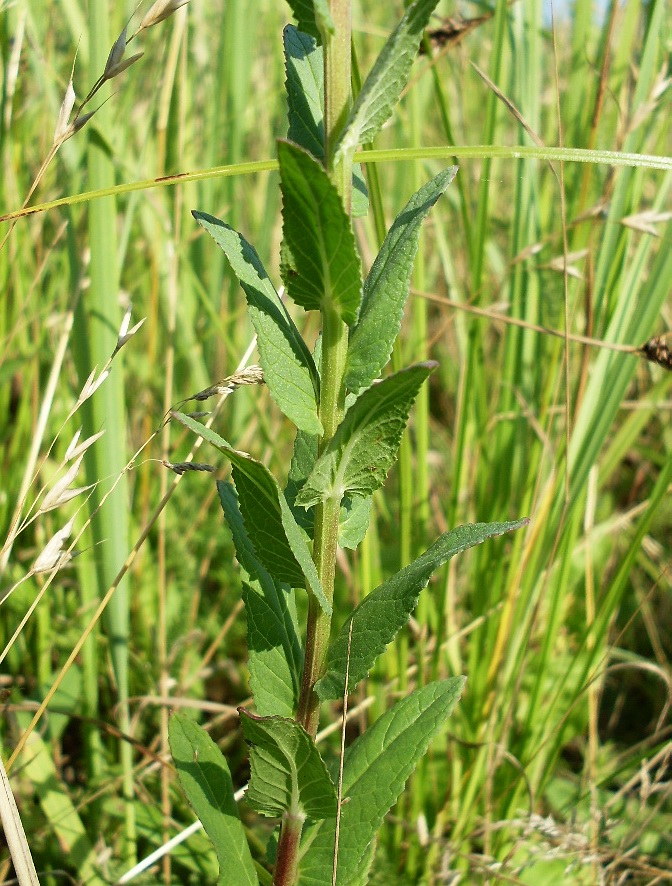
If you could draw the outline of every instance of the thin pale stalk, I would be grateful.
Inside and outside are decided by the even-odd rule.
[[[114,348],[121,317],[119,305],[119,273],[116,244],[117,212],[115,198],[109,197],[92,203],[89,208],[90,276],[91,284],[86,303],[86,316],[80,315],[77,362],[81,372],[85,365],[103,365]],[[88,464],[89,482],[118,477],[124,471],[127,434],[124,397],[123,363],[120,353],[115,360],[114,371],[87,404],[85,434],[92,434],[104,427],[107,433],[93,449]],[[98,545],[96,556],[99,599],[104,595],[127,556],[129,535],[128,512],[128,486],[124,476],[91,526]],[[129,733],[128,688],[128,586],[124,580],[118,588],[106,613],[106,627],[110,637],[110,651],[118,694],[118,726],[125,735]],[[125,832],[124,858],[127,863],[134,864],[136,849],[132,744],[122,740],[119,750],[122,768]],[[93,77],[104,68],[111,44],[108,8],[103,4],[95,3],[89,9],[90,60]],[[98,139],[90,139],[87,159],[90,184],[95,188],[107,188],[114,184],[115,170],[113,161]],[[96,121],[103,131],[114,124],[107,105],[99,111]],[[104,489],[97,487],[92,500],[94,508],[99,502]]]

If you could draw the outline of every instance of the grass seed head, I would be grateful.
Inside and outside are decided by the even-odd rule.
[[[156,0],[143,19],[138,29],[138,32],[151,27],[163,21],[172,15],[180,8],[186,4],[190,0]]]
[[[669,345],[665,339],[665,335],[652,338],[640,347],[639,351],[647,360],[660,366],[672,372],[672,352]]]

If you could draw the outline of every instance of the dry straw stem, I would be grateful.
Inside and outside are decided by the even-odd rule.
[[[72,329],[74,317],[74,307],[80,292],[77,292],[65,316],[63,330],[57,346],[38,417],[31,439],[31,444],[24,471],[14,512],[11,519],[9,533],[0,553],[0,578],[4,576],[15,539],[21,529],[20,525],[21,515],[29,489],[36,479],[35,468],[43,441],[56,390]],[[52,442],[49,453],[54,444]]]
[[[79,289],[75,294],[65,316],[63,332],[59,341],[32,440],[15,509],[10,522],[10,529],[0,552],[0,579],[6,570],[16,537],[41,513],[65,503],[65,490],[78,471],[71,468],[65,477],[73,476],[65,484],[65,478],[58,482],[47,495],[35,516],[31,519],[27,516],[21,521],[22,513],[29,490],[36,481],[40,470],[35,468],[44,436],[73,325],[75,305],[79,297]],[[115,349],[100,374],[96,377],[97,368],[93,370],[84,385],[75,404],[66,417],[44,456],[43,463],[49,457],[63,429],[85,401],[90,398],[108,377],[113,359],[120,350],[144,323],[144,318],[129,330],[132,305],[129,305],[121,324]],[[76,458],[102,436],[102,430],[77,446],[79,431],[68,447],[64,461]],[[78,491],[70,490],[69,499],[91,487],[81,487]],[[33,571],[44,571],[35,567]]]
[[[160,515],[173,494],[183,475],[178,474],[156,507],[110,587],[101,599],[95,612],[49,689],[29,725],[11,755],[6,770],[10,772],[15,762],[61,684],[65,676],[79,654],[86,640],[100,618],[115,592],[121,580],[125,576]],[[160,432],[160,427],[140,448],[129,462],[125,469],[102,499],[96,511],[100,509],[119,483],[127,470],[131,469],[139,455]],[[247,364],[256,345],[256,336],[254,336],[236,371],[241,373]],[[228,395],[223,394],[205,425],[209,428],[216,418]],[[30,610],[32,612],[58,571],[53,569],[48,579]],[[198,437],[186,459],[191,462],[203,442],[203,438]],[[0,657],[0,663],[19,634],[20,630],[15,633],[8,646]],[[88,526],[87,522],[69,549],[70,551]]]
[[[22,886],[39,886],[39,882],[26,837],[11,787],[1,757],[0,760],[0,779],[2,786],[0,793],[0,818],[11,856],[18,882]]]
[[[441,295],[413,290],[414,295],[442,305],[506,324],[515,326],[572,342],[592,347],[641,356],[667,369],[672,369],[672,357],[669,346],[665,341],[665,337],[672,334],[668,333],[664,336],[654,337],[642,345],[628,345],[616,343],[577,334],[569,333],[535,324],[489,309],[485,309],[465,303],[455,301]]]

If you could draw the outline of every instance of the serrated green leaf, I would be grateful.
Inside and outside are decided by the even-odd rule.
[[[298,427],[310,433],[322,434],[322,427],[318,417],[319,377],[309,350],[271,282],[254,248],[237,232],[220,220],[201,212],[193,211],[193,217],[209,233],[224,252],[245,293],[251,319],[258,337],[258,348],[265,381],[273,398],[283,413]]]
[[[284,31],[286,86],[288,101],[289,140],[303,147],[319,160],[324,159],[324,141],[323,50],[311,36],[298,30],[289,24]],[[366,215],[368,211],[368,192],[360,166],[358,162],[353,168],[352,216],[356,218]]]
[[[281,582],[286,582],[292,587],[305,587],[305,578],[288,542],[283,528],[277,484],[265,467],[244,454],[237,453],[232,460],[232,475],[238,494],[241,510],[247,526],[249,535],[264,564],[274,578]]]
[[[298,432],[295,439],[294,449],[285,494],[286,499],[298,524],[306,534],[309,539],[313,539],[314,519],[314,508],[305,509],[295,505],[296,498],[313,468],[317,459],[318,445],[317,437]],[[338,543],[342,548],[356,549],[361,542],[368,528],[372,504],[371,498],[353,497],[345,496],[340,509],[338,535]]]
[[[318,310],[337,313],[349,326],[355,321],[361,299],[361,268],[350,220],[344,209],[338,192],[321,164],[303,149],[289,142],[281,140],[277,143],[283,201],[283,238],[291,256],[291,270],[285,276],[288,293],[296,303],[308,310]]]
[[[291,141],[303,147],[319,160],[324,156],[323,90],[323,53],[321,48],[313,37],[296,29],[291,25],[287,25],[283,32],[288,110],[288,136]]]
[[[350,650],[348,693],[352,692],[359,682],[367,676],[376,659],[407,622],[418,601],[419,593],[426,587],[433,572],[457,554],[485,541],[485,540],[525,526],[528,520],[508,522],[471,524],[459,527],[443,534],[425,553],[369,594],[347,619],[328,651],[325,675],[317,682],[315,689],[321,700],[341,698],[344,694],[349,644]],[[352,621],[352,635],[350,640],[350,625]]]
[[[229,443],[213,431],[180,412],[172,412],[171,416],[213,445],[231,461],[233,478],[237,488],[241,512],[250,538],[260,560],[273,577],[280,581],[285,581],[293,587],[307,587],[315,595],[324,611],[331,614],[331,606],[324,595],[316,569],[306,545],[304,537],[274,477],[266,467],[246,453],[235,450]]]
[[[351,333],[344,379],[346,387],[356,392],[367,387],[378,377],[389,360],[393,346],[400,329],[403,312],[409,290],[413,265],[417,251],[422,221],[455,176],[458,167],[452,167],[437,175],[412,197],[392,225],[364,284],[362,300],[358,321]]]
[[[371,845],[387,812],[398,798],[408,778],[433,737],[449,717],[461,694],[466,678],[456,677],[448,680],[428,684],[399,701],[358,738],[346,752],[343,773],[343,795],[346,800],[341,809],[337,880],[338,886],[347,886],[358,881],[358,874],[371,854]],[[330,886],[335,837],[335,822],[326,820],[306,829],[302,839],[302,857],[299,864],[299,885],[304,886]]]
[[[400,441],[412,405],[422,384],[437,365],[431,361],[409,367],[387,378],[365,391],[349,409],[339,427],[315,465],[296,500],[297,505],[307,507],[329,498],[340,500],[347,493],[366,497],[383,485],[389,470],[396,458]]]
[[[258,879],[242,825],[238,816],[231,777],[226,761],[218,747],[204,730],[185,715],[177,713],[172,715],[169,722],[169,742],[180,782],[189,802],[203,824],[204,828],[216,851],[219,864],[219,886],[247,886],[258,883]]]
[[[341,507],[339,519],[338,538],[338,543],[341,547],[353,550],[357,548],[363,539],[369,526],[372,504],[372,500],[370,496],[365,497],[355,496],[351,498],[346,496]]]
[[[287,0],[300,30],[318,39],[322,40],[325,29],[329,34],[334,34],[334,25],[329,10],[327,0]]]
[[[267,598],[260,594],[253,584],[244,582],[242,597],[245,607],[247,622],[248,666],[250,687],[255,707],[260,715],[292,717],[298,704],[299,690],[294,658],[287,660],[288,651],[282,646],[283,633],[286,626]]]
[[[241,723],[245,740],[251,744],[250,760],[251,776],[246,798],[255,810],[261,814],[272,817],[281,817],[286,811],[294,816],[319,820],[336,815],[336,791],[325,765],[314,742],[302,727],[293,720],[276,717],[261,718],[241,710]]]
[[[314,524],[314,508],[305,509],[296,505],[296,498],[315,465],[318,449],[318,438],[314,435],[308,435],[298,430],[295,440],[292,457],[285,494],[286,499],[291,508],[297,522],[304,531],[308,538],[312,539]]]
[[[416,0],[407,10],[400,22],[385,44],[354,103],[336,150],[337,155],[353,154],[359,145],[370,143],[393,111],[407,82],[410,71],[419,46],[420,39],[438,0]]]
[[[244,576],[243,595],[247,620],[248,666],[251,689],[257,713],[263,716],[277,716],[292,717],[297,707],[303,663],[303,653],[300,642],[293,590],[273,579],[261,562],[249,538],[238,505],[237,495],[232,484],[219,481],[217,485],[221,504],[232,535],[237,559]]]

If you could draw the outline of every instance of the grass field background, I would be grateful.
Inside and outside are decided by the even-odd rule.
[[[670,769],[672,481],[671,374],[626,349],[672,329],[668,17],[661,0],[596,7],[578,0],[552,26],[542,3],[522,0],[493,7],[439,4],[440,15],[463,14],[452,37],[418,60],[401,106],[374,146],[386,154],[364,164],[372,209],[354,227],[368,268],[385,231],[412,192],[455,157],[461,171],[425,225],[397,362],[434,358],[441,364],[417,406],[388,486],[375,496],[371,531],[356,557],[343,553],[338,581],[342,619],[353,603],[427,547],[438,533],[462,523],[531,517],[527,529],[468,552],[435,577],[406,634],[386,655],[352,705],[351,738],[412,684],[464,672],[468,687],[445,735],[433,745],[380,836],[375,873],[384,882],[545,883],[652,883],[672,880]],[[234,372],[252,339],[242,294],[215,245],[200,232],[189,211],[197,208],[222,218],[252,242],[277,284],[281,224],[277,173],[248,164],[274,160],[276,138],[286,135],[281,34],[290,8],[278,0],[194,1],[129,45],[145,56],[111,83],[110,97],[84,129],[65,143],[38,182],[31,205],[67,198],[64,204],[3,224],[0,369],[0,593],[3,755],[42,884],[112,882],[194,819],[167,763],[167,712],[185,708],[212,730],[240,787],[248,776],[235,707],[248,699],[240,585],[211,474],[173,475],[160,461],[184,462],[194,442],[161,420],[167,409]],[[98,76],[131,6],[24,0],[1,10],[3,212],[20,209],[49,150],[75,56],[74,88],[81,99]],[[223,403],[215,428],[285,478],[294,440],[264,388],[242,388]],[[216,882],[216,858],[201,831],[133,882]],[[363,76],[403,9],[361,0],[353,9],[355,52]],[[64,475],[67,446],[80,425],[83,438],[105,432],[87,451],[74,485],[91,488],[47,512],[43,493]],[[92,397],[72,412],[90,371],[106,366],[126,307],[143,326],[110,363],[110,375]],[[78,556],[52,574],[32,568],[50,538],[71,520]],[[602,154],[562,163],[543,151],[558,146],[619,154],[610,165]],[[270,834],[244,813],[259,860]],[[226,167],[225,171],[155,184],[150,179]],[[0,856],[0,883],[14,876],[6,849]],[[80,202],[78,196],[103,187],[112,193]],[[228,468],[203,448],[195,459]],[[324,711],[324,726],[339,722],[336,708]],[[515,149],[538,147],[536,159]]]

